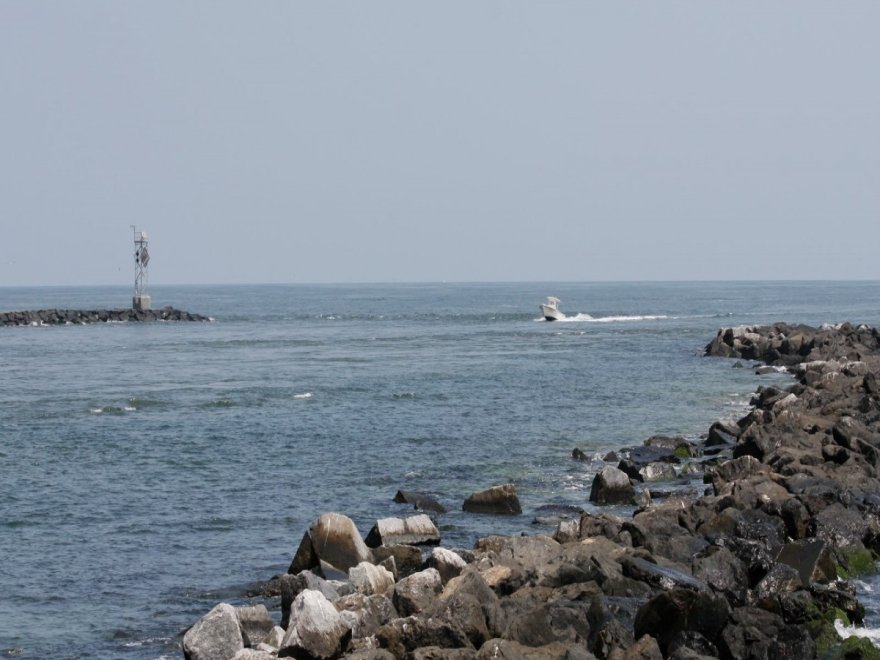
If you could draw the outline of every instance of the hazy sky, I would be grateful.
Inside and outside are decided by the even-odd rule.
[[[879,279],[880,275],[880,2],[532,1],[370,2],[0,0],[0,285],[125,284],[133,281],[132,223],[150,234],[152,283],[743,279]]]

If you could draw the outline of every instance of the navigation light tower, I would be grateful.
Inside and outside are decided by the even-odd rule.
[[[135,255],[135,281],[133,301],[132,306],[134,310],[143,311],[151,309],[151,299],[149,295],[145,293],[145,289],[147,281],[147,267],[149,262],[148,241],[147,234],[142,231],[138,231],[134,225],[131,225],[134,235]]]

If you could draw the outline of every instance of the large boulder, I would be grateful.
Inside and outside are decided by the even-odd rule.
[[[594,478],[589,499],[598,504],[633,504],[635,500],[635,491],[626,473],[614,466],[605,466]]]
[[[475,568],[471,567],[449,582],[440,596],[443,606],[443,617],[464,631],[473,646],[478,647],[490,638],[500,635],[504,627],[504,618],[499,599]]]
[[[441,503],[431,496],[422,492],[399,490],[394,497],[394,502],[411,504],[416,510],[431,511],[438,513],[446,513],[447,509]]]
[[[395,578],[398,579],[405,577],[421,570],[423,566],[422,552],[418,547],[410,545],[392,545],[390,546],[380,546],[374,549],[373,552],[376,562],[385,565],[388,561],[393,561],[394,565],[393,570],[389,565],[389,570],[395,573]]]
[[[349,578],[351,583],[358,593],[367,595],[387,593],[394,585],[394,579],[392,573],[383,567],[372,564],[368,562],[363,562],[357,566],[349,569]]]
[[[709,640],[715,640],[727,622],[731,607],[723,597],[706,591],[696,591],[684,588],[676,588],[670,591],[662,592],[644,604],[639,610],[634,623],[634,631],[637,638],[647,634],[655,638],[659,643],[661,650],[668,652],[668,647],[674,636],[681,631],[693,631],[699,633]]]
[[[397,618],[398,614],[389,597],[385,595],[372,595],[368,596],[361,593],[353,593],[335,600],[334,605],[347,625],[352,629],[352,640],[366,639],[376,634],[380,627]]]
[[[769,611],[754,607],[741,607],[732,611],[730,623],[723,631],[718,640],[718,647],[722,657],[737,658],[764,658],[797,659],[818,657],[815,644],[804,626],[796,625],[786,625],[782,617]]]
[[[264,604],[258,604],[253,606],[245,606],[236,608],[236,613],[242,634],[244,645],[251,647],[255,647],[259,644],[264,642],[274,628],[275,624]]]
[[[517,495],[515,485],[511,483],[492,487],[486,490],[475,492],[466,499],[462,507],[464,511],[474,513],[513,514],[520,514],[522,510]]]
[[[837,570],[831,550],[827,544],[820,540],[803,540],[786,544],[780,547],[776,557],[777,561],[781,562],[797,570],[803,585],[808,586],[814,582],[825,583],[834,581],[837,577]]]
[[[231,604],[221,603],[216,606],[186,632],[182,642],[184,657],[188,660],[229,660],[245,647],[235,608]]]
[[[314,660],[327,660],[338,656],[345,648],[351,636],[351,630],[346,624],[343,618],[331,602],[318,591],[306,590],[299,594],[292,605],[290,621],[279,651],[279,657],[310,658]]]
[[[384,518],[377,521],[366,537],[365,542],[367,546],[373,547],[403,544],[410,545],[435,545],[440,543],[440,533],[433,520],[426,513],[405,518]]]
[[[373,562],[373,555],[361,538],[353,521],[348,517],[338,513],[325,513],[313,522],[305,534],[287,572],[294,574],[306,570],[323,573],[322,562],[344,573],[361,562]]]
[[[291,607],[296,597],[302,592],[308,589],[319,591],[330,601],[335,601],[340,595],[334,586],[310,571],[304,571],[295,575],[287,574],[281,576],[280,580],[281,602],[281,627],[286,629],[289,621]]]
[[[442,582],[445,584],[451,579],[459,575],[467,565],[464,559],[456,553],[450,550],[440,547],[435,547],[426,561],[428,568],[434,568],[439,572]]]
[[[394,587],[393,602],[399,613],[404,617],[430,610],[438,604],[438,595],[442,588],[442,582],[439,572],[433,568],[429,568],[409,576],[399,581]]]

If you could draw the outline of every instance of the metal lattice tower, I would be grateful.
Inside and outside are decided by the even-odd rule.
[[[148,250],[148,241],[147,234],[142,231],[138,231],[134,225],[131,225],[134,234],[135,258],[135,280],[133,301],[132,305],[134,309],[140,311],[149,310],[151,307],[151,300],[149,295],[145,293],[147,281],[147,268],[150,257]]]

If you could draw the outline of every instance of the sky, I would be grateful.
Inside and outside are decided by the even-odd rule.
[[[134,277],[132,225],[149,234],[151,284],[817,279],[880,279],[880,2],[849,0],[845,2],[565,1],[475,0],[435,2],[155,0],[0,0],[0,286],[128,284]]]

